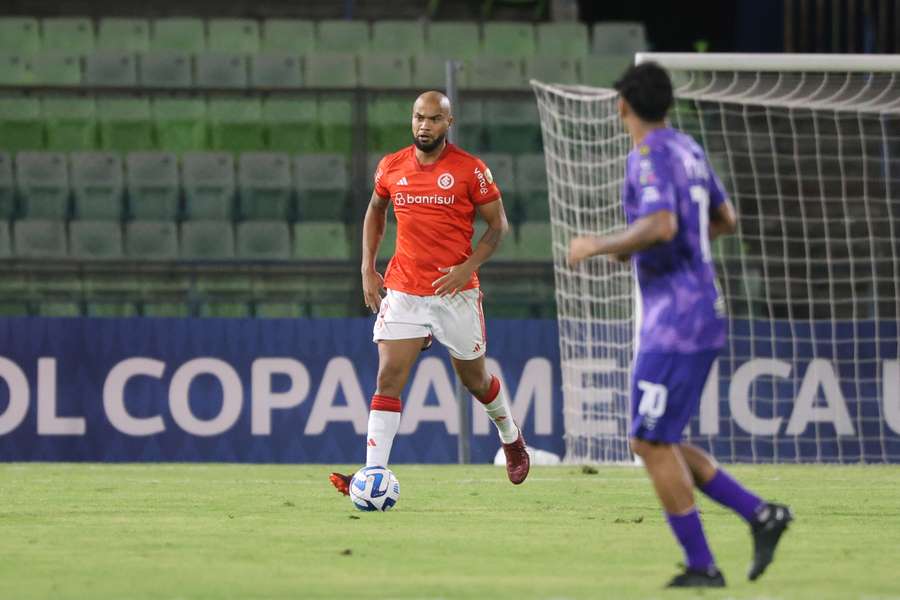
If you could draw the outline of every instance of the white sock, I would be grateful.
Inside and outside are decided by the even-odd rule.
[[[506,444],[514,442],[519,437],[519,431],[512,417],[511,413],[505,392],[501,387],[498,379],[494,376],[488,393],[483,399],[479,399],[489,417],[494,423],[497,428],[502,443]]]
[[[392,446],[393,440],[399,428],[401,413],[401,402],[399,398],[393,398],[376,394],[372,399],[368,422],[366,461],[366,466],[376,466],[387,467]]]

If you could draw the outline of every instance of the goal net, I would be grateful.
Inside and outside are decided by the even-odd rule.
[[[677,93],[670,123],[701,142],[740,215],[738,234],[714,242],[717,273],[729,312],[729,339],[705,386],[698,417],[691,423],[688,438],[727,462],[900,462],[900,185],[900,57],[641,54],[636,60],[655,60],[670,71]],[[568,242],[574,235],[608,233],[625,225],[620,193],[630,141],[617,118],[615,91],[533,82],[541,117],[553,232],[567,456],[569,462],[628,462],[629,376],[635,314],[631,268],[596,258],[572,270],[564,264]]]

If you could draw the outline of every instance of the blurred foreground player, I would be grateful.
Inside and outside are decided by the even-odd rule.
[[[710,369],[726,338],[723,300],[718,293],[710,249],[710,239],[736,231],[736,214],[702,149],[690,136],[668,127],[665,120],[674,98],[669,74],[652,62],[629,68],[615,85],[619,95],[619,113],[636,146],[628,155],[623,200],[628,228],[602,237],[583,236],[571,240],[568,261],[573,266],[590,256],[607,255],[618,261],[631,260],[635,268],[639,294],[637,310],[639,327],[633,370],[631,396],[631,448],[644,462],[673,533],[685,552],[686,570],[669,581],[668,587],[723,587],[726,583],[710,552],[693,496],[693,486],[717,502],[735,511],[750,524],[755,547],[748,577],[755,581],[772,561],[779,540],[793,518],[789,507],[764,501],[731,478],[704,450],[682,441],[682,433],[696,409]]]
[[[447,142],[446,135],[454,119],[448,97],[434,91],[421,94],[412,107],[413,144],[383,158],[376,169],[374,191],[363,224],[362,280],[365,304],[377,315],[372,339],[378,344],[379,362],[376,393],[372,397],[368,422],[366,466],[387,467],[393,440],[400,426],[401,394],[420,352],[429,347],[434,337],[448,349],[455,370],[465,387],[479,400],[498,430],[505,453],[508,478],[514,484],[523,483],[531,467],[523,437],[513,419],[506,395],[497,377],[488,374],[485,363],[486,339],[477,270],[494,252],[509,229],[500,193],[490,171],[480,159]],[[396,250],[383,278],[376,270],[376,255],[384,234],[388,205],[392,203],[397,220]],[[472,246],[473,224],[476,213],[489,225],[473,251]],[[331,480],[338,490],[347,495],[351,475],[332,473]]]

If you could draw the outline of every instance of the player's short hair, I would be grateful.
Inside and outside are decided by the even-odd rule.
[[[673,104],[673,90],[671,80],[667,72],[658,64],[654,62],[647,62],[630,66],[614,84],[615,88],[628,104],[641,119],[648,122],[655,122],[663,120]]]

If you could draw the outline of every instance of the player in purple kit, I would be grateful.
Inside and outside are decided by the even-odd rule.
[[[666,115],[673,103],[673,90],[668,74],[654,62],[630,67],[614,85],[619,93],[619,113],[636,146],[627,158],[623,203],[628,226],[624,230],[600,237],[584,236],[571,240],[568,261],[573,266],[590,256],[607,255],[618,261],[631,260],[635,268],[640,298],[637,302],[639,329],[632,375],[631,448],[643,461],[673,532],[685,552],[686,570],[669,581],[668,587],[723,587],[726,583],[711,554],[694,500],[694,486],[712,499],[738,513],[750,524],[755,550],[748,577],[755,581],[773,560],[776,545],[793,517],[787,506],[766,502],[739,484],[700,448],[682,441],[682,433],[698,405],[709,371],[727,336],[723,301],[718,292],[710,249],[710,239],[736,231],[736,213],[699,145],[690,136],[666,126]]]

